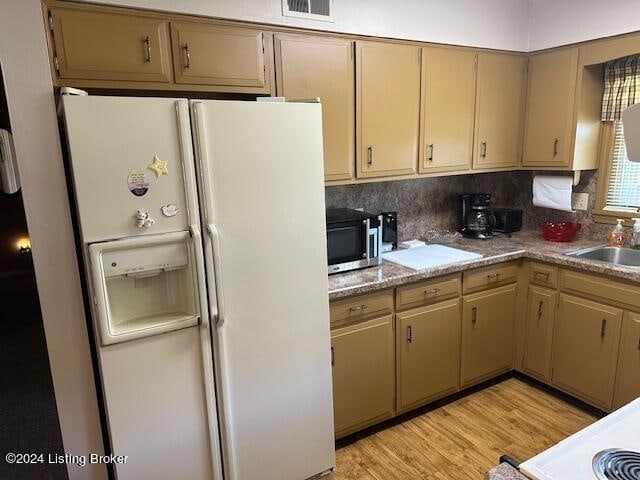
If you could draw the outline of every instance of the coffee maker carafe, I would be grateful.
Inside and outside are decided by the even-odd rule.
[[[493,238],[492,230],[495,225],[495,217],[490,207],[491,199],[491,195],[484,193],[478,193],[474,194],[464,194],[460,196],[459,221],[459,230],[466,238],[487,239]]]

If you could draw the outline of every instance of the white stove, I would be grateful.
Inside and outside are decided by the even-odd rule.
[[[640,480],[640,398],[620,409],[520,465],[520,472],[535,480]]]

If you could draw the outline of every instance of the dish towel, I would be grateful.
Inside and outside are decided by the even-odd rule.
[[[573,178],[569,176],[555,176],[535,175],[533,182],[533,203],[535,206],[560,210],[570,212],[574,212],[571,207],[571,202],[573,182]]]

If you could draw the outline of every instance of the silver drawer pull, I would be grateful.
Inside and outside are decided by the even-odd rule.
[[[550,272],[533,271],[535,276],[540,276],[545,278],[545,280],[548,280],[550,276]]]
[[[476,324],[477,320],[477,307],[473,307],[472,310],[472,323],[475,324]]]
[[[373,163],[373,148],[372,146],[368,146],[367,149],[367,165],[368,167],[372,167]]]
[[[365,304],[355,307],[350,307],[349,311],[352,312],[357,312],[366,310],[369,307]]]
[[[544,303],[542,300],[539,302],[537,314],[539,322],[542,317],[543,313],[543,307]]]
[[[501,273],[489,273],[491,274],[487,274],[487,278],[490,279],[494,278],[497,279],[500,277]]]
[[[143,41],[145,49],[145,60],[147,63],[151,63],[151,49],[149,36],[146,36]]]
[[[602,319],[601,328],[600,336],[604,338],[606,334],[606,327],[607,321],[606,319]]]
[[[424,290],[424,295],[434,294],[438,294],[440,291],[440,289],[438,288],[434,288],[430,289]]]
[[[332,367],[335,366],[335,350],[333,346],[331,346],[331,365]]]
[[[412,343],[412,326],[407,326],[407,343]]]
[[[433,162],[434,148],[434,144],[429,144],[427,147],[427,160],[430,164],[431,163]]]
[[[190,69],[190,50],[188,44],[189,43],[185,43],[183,47],[184,55],[185,53],[184,64],[184,69]]]

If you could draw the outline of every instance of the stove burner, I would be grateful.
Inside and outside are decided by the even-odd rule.
[[[593,469],[598,480],[640,480],[640,452],[636,451],[620,449],[608,449],[600,452],[593,458]]]

